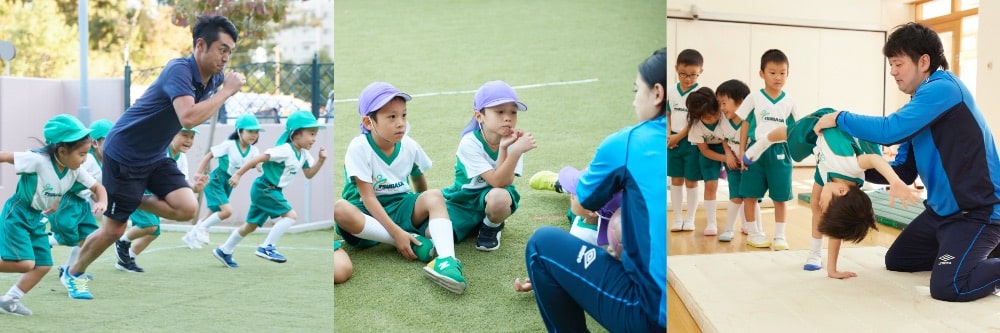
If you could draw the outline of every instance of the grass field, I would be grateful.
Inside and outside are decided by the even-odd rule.
[[[513,278],[526,276],[524,265],[524,244],[535,229],[548,224],[569,228],[564,215],[569,201],[565,195],[531,190],[526,180],[538,170],[557,170],[565,166],[586,167],[598,143],[610,133],[637,122],[631,103],[637,64],[665,43],[665,3],[661,1],[533,1],[529,2],[436,0],[432,1],[337,1],[335,15],[336,110],[334,171],[343,174],[343,149],[358,132],[357,95],[371,81],[386,81],[415,96],[407,105],[412,137],[421,144],[435,164],[428,174],[430,188],[446,188],[453,182],[456,149],[460,132],[471,116],[473,91],[486,81],[500,79],[515,87],[533,85],[517,91],[529,111],[519,114],[518,126],[534,135],[539,147],[524,156],[524,176],[514,182],[522,196],[518,212],[507,221],[500,250],[490,253],[475,251],[473,238],[457,244],[457,257],[462,260],[469,287],[464,295],[454,295],[428,281],[421,272],[422,263],[405,261],[388,245],[360,251],[348,249],[356,270],[352,280],[335,288],[334,325],[336,332],[530,332],[545,331],[532,294],[512,291]],[[334,191],[338,197],[344,181],[341,175]],[[590,328],[601,330],[591,319]]]
[[[0,326],[4,332],[301,332],[329,332],[333,322],[332,277],[332,230],[295,234],[286,234],[280,242],[281,252],[289,258],[288,263],[278,264],[253,256],[254,248],[266,235],[254,234],[244,240],[233,255],[241,268],[228,269],[212,256],[208,248],[191,251],[180,241],[181,233],[165,232],[136,260],[146,273],[127,273],[116,270],[113,247],[93,264],[88,271],[95,276],[90,285],[95,300],[71,300],[57,278],[54,268],[21,302],[35,313],[29,317],[0,316]],[[4,293],[20,274],[0,274],[0,286]],[[55,247],[52,254],[58,266],[64,263],[68,252],[67,247]],[[217,243],[225,240],[224,234],[212,234],[212,240]]]

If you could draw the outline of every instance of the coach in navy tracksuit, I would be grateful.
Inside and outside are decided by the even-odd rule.
[[[890,36],[883,49],[900,90],[912,96],[910,101],[896,112],[884,117],[865,116],[846,112],[835,113],[821,119],[816,129],[837,126],[858,138],[885,145],[900,144],[899,152],[892,166],[903,180],[910,184],[919,174],[927,189],[926,210],[904,229],[887,252],[885,262],[888,270],[906,272],[931,271],[930,291],[933,298],[948,301],[965,302],[985,297],[1000,288],[1000,259],[987,259],[987,255],[1000,243],[1000,159],[991,133],[969,90],[948,68],[940,39],[934,31],[920,24],[909,23],[897,28]],[[885,181],[875,172],[867,172],[866,179],[873,182]]]

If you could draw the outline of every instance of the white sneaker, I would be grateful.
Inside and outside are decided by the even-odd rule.
[[[197,240],[195,235],[194,235],[191,230],[182,236],[182,240],[189,248],[193,250],[196,249],[201,249],[202,247],[201,243]]]
[[[733,239],[734,235],[734,231],[732,230],[728,230],[719,235],[718,240],[721,242],[729,242]]]
[[[806,260],[806,262],[803,267],[804,270],[809,271],[814,271],[822,269],[822,258],[820,252],[816,252],[810,251]]]
[[[775,251],[788,250],[789,246],[786,240],[783,236],[775,236],[774,240],[773,241],[773,248]]]
[[[196,227],[191,228],[194,233],[196,240],[202,243],[203,244],[209,244],[210,242],[209,234],[207,229],[204,229],[196,226]]]
[[[686,220],[683,222],[682,229],[684,231],[691,231],[695,230],[695,224],[693,220]]]
[[[771,242],[767,240],[766,234],[762,232],[758,232],[748,236],[746,242],[747,245],[757,248],[767,248],[771,246]]]
[[[709,223],[706,227],[703,233],[706,236],[714,236],[718,234],[717,224],[715,223]]]
[[[675,223],[671,226],[670,231],[674,232],[681,231],[683,228],[683,224],[684,224],[682,219],[675,219]]]

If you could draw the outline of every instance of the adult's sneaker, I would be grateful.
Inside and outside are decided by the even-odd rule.
[[[283,263],[287,261],[285,257],[278,252],[272,244],[267,245],[258,247],[255,253],[256,256],[275,262],[279,263]]]
[[[57,275],[60,280],[62,280],[65,274],[66,276],[68,269],[68,267],[66,266],[58,266],[58,275]],[[88,280],[92,280],[93,276],[89,273],[85,273],[84,275]]]
[[[433,242],[429,239],[425,237],[415,233],[409,234],[422,244],[419,246],[411,243],[411,248],[414,253],[419,261],[424,262],[428,262],[436,256],[436,251],[434,247]]]
[[[239,268],[238,264],[232,259],[232,254],[227,254],[223,252],[221,248],[217,248],[212,251],[214,256],[225,265],[230,268]]]
[[[28,316],[32,315],[32,311],[21,304],[19,298],[8,297],[10,298],[6,300],[0,299],[0,313],[10,314],[14,315],[23,316]]]
[[[561,193],[563,192],[562,187],[558,183],[559,174],[545,169],[536,173],[529,180],[529,184],[532,189],[539,190],[546,190]]]
[[[431,261],[423,269],[426,275],[435,283],[441,286],[447,290],[457,294],[462,294],[467,287],[467,282],[462,273],[462,266],[459,260],[451,256],[443,258],[439,257]]]
[[[506,223],[502,223],[497,227],[490,227],[481,222],[475,248],[482,251],[496,251],[500,246],[500,242],[502,231]]]
[[[127,263],[132,260],[131,256],[129,252],[131,244],[131,241],[121,240],[117,240],[115,243],[115,251],[118,261],[121,262]]]
[[[85,275],[75,277],[68,273],[65,273],[61,279],[61,281],[68,292],[68,297],[75,299],[83,299],[88,300],[93,298],[92,294],[89,291],[88,283],[90,279]]]

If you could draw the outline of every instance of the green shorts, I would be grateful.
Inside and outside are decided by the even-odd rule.
[[[700,175],[699,159],[700,153],[697,146],[691,145],[687,138],[680,140],[676,148],[670,149],[668,155],[668,162],[667,166],[668,172],[668,177],[681,177],[688,180],[701,180]]]
[[[64,195],[57,210],[49,214],[48,218],[50,223],[50,228],[55,238],[59,244],[67,246],[77,246],[79,242],[84,240],[99,227],[92,212],[91,204],[86,200],[74,194]]]
[[[415,227],[412,222],[412,216],[416,201],[419,195],[415,193],[400,193],[400,194],[377,196],[378,200],[389,217],[397,225],[407,232],[416,233],[422,236],[424,235],[427,227],[427,223],[422,223],[420,227]],[[380,243],[375,241],[358,238],[350,233],[342,231],[338,226],[335,231],[351,246],[362,249],[374,246]],[[352,202],[364,215],[372,216],[362,202]]]
[[[729,199],[740,199],[744,198],[741,192],[742,170],[733,170],[728,168],[726,168],[729,193]]]
[[[448,213],[452,223],[456,239],[460,241],[478,229],[486,215],[485,211],[486,207],[486,202],[485,197],[493,187],[489,187],[478,190],[462,190],[449,193],[445,195]],[[517,211],[520,196],[515,187],[512,185],[504,188],[512,199],[511,210],[511,214]]]
[[[782,143],[771,145],[761,156],[758,161],[750,165],[743,173],[740,185],[740,194],[745,198],[763,198],[764,193],[769,193],[769,197],[776,202],[783,202],[792,200],[791,184],[792,178],[792,159],[788,156],[786,144]]]
[[[247,216],[247,223],[263,226],[269,219],[279,217],[291,211],[292,208],[282,193],[282,189],[268,183],[264,177],[259,177],[254,182],[250,192],[251,204]]]
[[[42,216],[41,212],[30,207],[28,203],[19,201],[16,194],[6,202],[0,215],[0,239],[4,240],[0,246],[0,258],[4,261],[16,261],[31,260],[35,262],[35,266],[52,266],[52,258],[45,224],[41,222]]]
[[[132,226],[144,229],[150,227],[156,227],[156,230],[151,234],[154,236],[160,236],[160,218],[154,214],[150,212],[140,209],[136,209],[133,213],[130,218],[132,222]]]
[[[210,174],[210,178],[203,191],[206,199],[207,208],[213,212],[219,212],[221,205],[229,204],[229,198],[232,192],[232,186],[229,185],[228,181],[231,176],[227,172],[217,169]]]
[[[701,180],[708,181],[717,181],[719,178],[721,169],[723,164],[722,162],[713,160],[705,156],[698,150],[698,157]],[[722,154],[726,153],[722,145],[723,144],[709,144],[708,148],[713,151]]]

